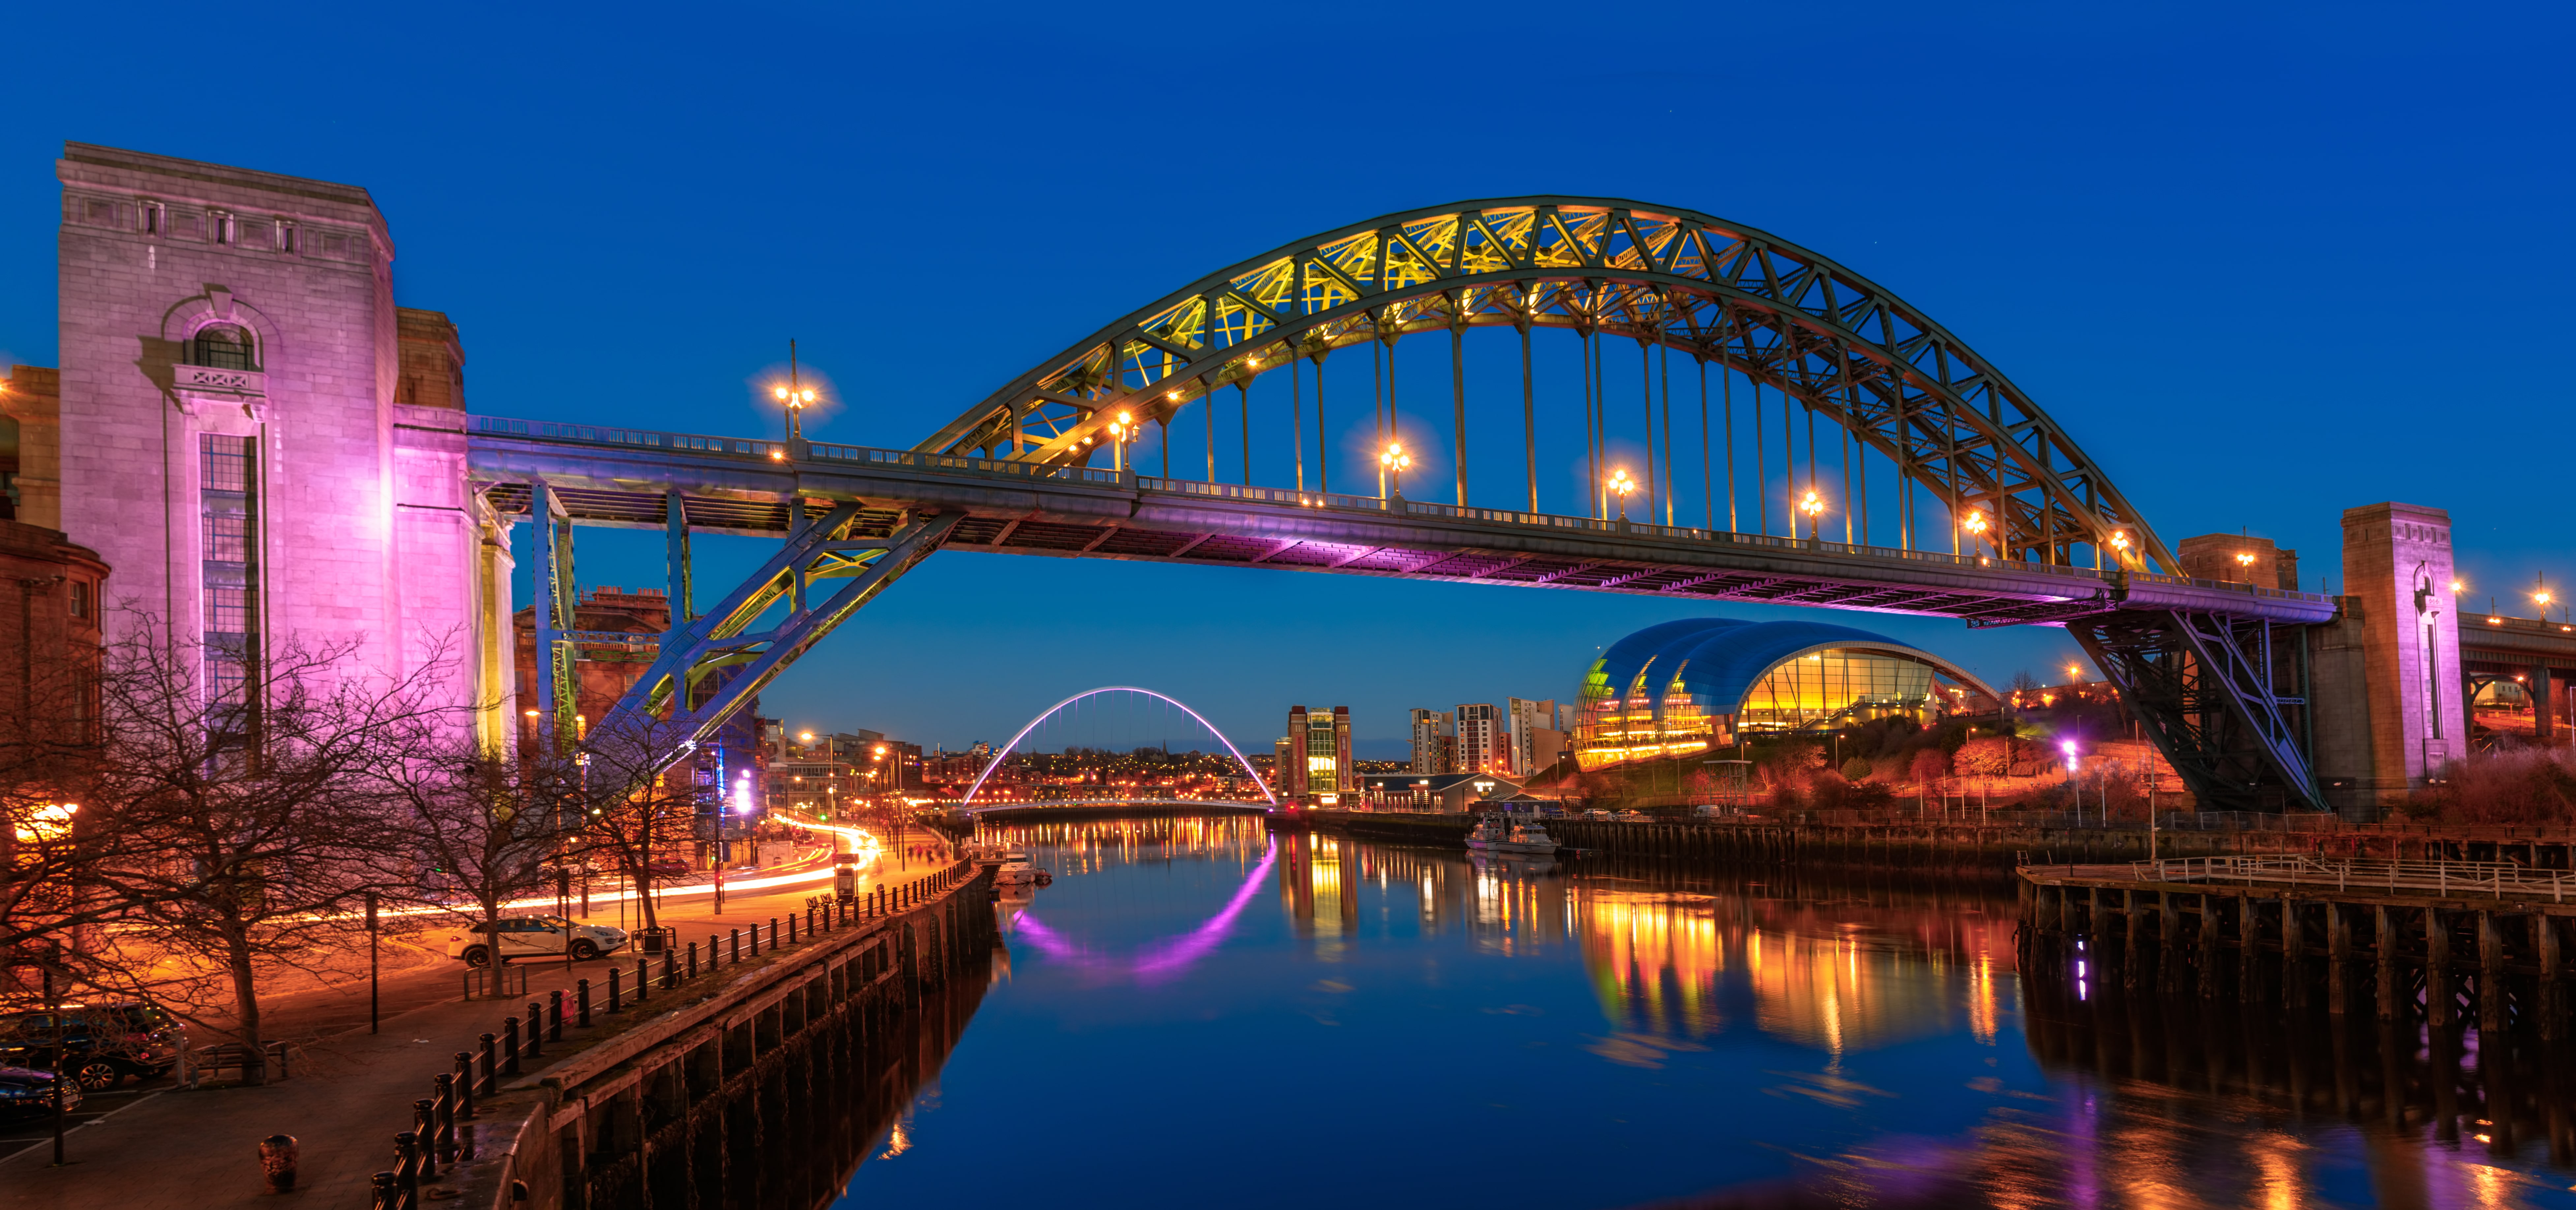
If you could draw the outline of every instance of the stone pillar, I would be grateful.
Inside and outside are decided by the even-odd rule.
[[[2544,660],[2529,666],[2527,687],[2532,699],[2535,718],[2535,739],[2545,745],[2553,742],[2556,705],[2549,664]]]
[[[2344,576],[2350,612],[2359,623],[2359,685],[2317,684],[2320,776],[2355,782],[2356,797],[2384,805],[2396,803],[2449,760],[2466,754],[2466,735],[2449,517],[2442,509],[2383,502],[2343,513]]]
[[[508,642],[478,606],[485,545],[507,546],[507,525],[466,492],[461,347],[444,316],[395,306],[389,229],[364,188],[72,142],[57,163],[63,203],[58,242],[60,513],[65,530],[115,568],[118,602],[134,601],[181,642],[221,645],[228,678],[286,643],[347,648],[344,673],[400,676],[445,663],[444,705],[472,706],[487,738],[497,729],[509,688],[491,681],[490,645]],[[111,611],[110,640],[134,633],[142,618]]]

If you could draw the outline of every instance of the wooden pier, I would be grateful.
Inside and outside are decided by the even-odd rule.
[[[2576,873],[2506,861],[2410,861],[2267,855],[2020,867],[2019,871],[2024,966],[2079,959],[2100,982],[2116,977],[2122,986],[2303,1008],[2319,1002],[2332,1015],[2370,1004],[2382,1020],[2421,1018],[2436,1028],[2473,1022],[2484,1032],[2525,1025],[2554,1040],[2565,1026],[2569,973],[2566,952],[2576,917]]]

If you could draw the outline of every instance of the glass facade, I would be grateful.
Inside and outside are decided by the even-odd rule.
[[[1745,624],[1712,619],[1705,624],[1672,623],[1630,636],[1594,662],[1579,691],[1574,742],[1579,766],[1590,770],[1624,762],[1682,756],[1767,735],[1838,730],[1891,716],[1933,722],[1945,702],[1938,682],[1945,678],[1985,689],[1934,656],[1866,632],[1821,623],[1789,622]]]
[[[1738,714],[1738,728],[1753,733],[1793,731],[1813,727],[1835,728],[1896,715],[1920,718],[1930,706],[1934,667],[1900,654],[1851,650],[1828,650],[1793,659],[1774,667],[1746,696]]]

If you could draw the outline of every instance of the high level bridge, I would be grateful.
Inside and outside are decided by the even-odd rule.
[[[703,735],[902,573],[939,549],[1295,570],[1961,617],[1972,626],[2048,624],[2072,631],[2205,805],[2267,808],[2320,803],[2307,755],[2299,628],[2337,615],[2330,597],[2182,577],[2168,548],[2064,429],[1990,364],[1929,318],[1846,267],[1766,233],[1688,210],[1597,198],[1527,196],[1388,215],[1296,242],[1193,281],[1032,368],[902,450],[806,440],[791,406],[785,436],[760,439],[474,416],[465,440],[472,486],[501,513],[539,519],[539,711],[569,733],[571,660],[590,636],[560,627],[572,614],[572,526],[601,525],[666,531],[675,620],[653,667],[602,727],[663,717],[656,734]],[[1451,345],[1456,387],[1454,442],[1520,439],[1527,482],[1471,498],[1461,449],[1449,502],[1333,490],[1321,416],[1327,358],[1365,348],[1379,401],[1395,386],[1384,366],[1412,338]],[[1646,379],[1645,524],[1602,504],[1587,517],[1540,512],[1529,340],[1550,328],[1572,333],[1583,351],[1588,481],[1609,472],[1605,345],[1634,341]],[[1723,526],[1712,493],[1702,525],[1676,524],[1671,354],[1691,359],[1705,410],[1708,369],[1748,391],[1759,458],[1770,457],[1760,415],[1766,392],[1779,407],[1783,469],[1797,482],[1790,400],[1807,416],[1804,506],[1761,511],[1749,533],[1730,486]],[[1516,329],[1523,343],[1521,431],[1469,429],[1460,338],[1477,326]],[[700,531],[781,538],[779,551],[700,614],[694,609],[690,536]],[[1256,484],[1250,384],[1285,373],[1294,414],[1294,483]],[[1169,423],[1197,409],[1208,439],[1205,477],[1139,474],[1123,456],[1136,431]],[[1889,463],[1905,487],[1892,507],[1897,545],[1868,544],[1868,460]],[[1841,540],[1820,525],[1817,419],[1841,449]],[[1228,386],[1242,415],[1242,482],[1218,481],[1216,435]],[[1663,451],[1654,452],[1656,361],[1661,358]],[[1306,483],[1308,401],[1317,411],[1312,485]]]

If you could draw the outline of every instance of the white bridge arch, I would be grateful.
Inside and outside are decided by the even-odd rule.
[[[1107,693],[1135,693],[1151,697],[1183,710],[1223,744],[1273,807],[1277,806],[1277,800],[1266,780],[1259,775],[1240,751],[1220,729],[1185,703],[1158,691],[1132,686],[1104,686],[1081,692],[1059,701],[1031,719],[989,761],[959,805],[960,811],[975,811],[974,799],[990,776],[1030,732],[1062,709],[1084,699]]]

